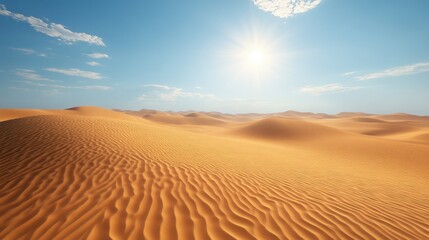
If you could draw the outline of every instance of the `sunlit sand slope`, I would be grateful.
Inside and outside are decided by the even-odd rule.
[[[102,117],[84,116],[80,114],[61,114],[18,118],[0,123],[0,239],[236,239],[427,239],[429,235],[429,174],[425,171],[410,171],[414,169],[428,169],[425,157],[429,156],[427,145],[419,144],[395,143],[384,158],[381,152],[368,153],[345,150],[337,154],[331,150],[321,151],[315,150],[309,145],[274,143],[258,138],[246,139],[241,136],[217,136],[195,133],[143,120],[135,121],[102,111]],[[403,151],[414,151],[414,161],[404,162],[404,172],[389,166],[390,156],[405,156]],[[312,126],[315,130],[326,135],[344,135],[340,130],[292,122],[296,128]],[[281,119],[276,126],[306,142],[309,132],[302,135],[286,127]],[[260,134],[254,125],[249,125],[252,135]],[[364,159],[368,156],[378,161],[375,165]],[[382,144],[377,140],[371,144]]]
[[[63,110],[50,110],[28,109],[0,109],[0,122],[3,121],[20,118],[32,116],[45,115],[67,115],[92,116],[105,117],[124,120],[131,121],[141,121],[138,117],[133,116],[120,112],[113,111],[106,109],[98,107],[92,106],[83,106],[79,107],[74,107]]]
[[[429,144],[429,140],[424,136],[429,133],[429,122],[428,117],[420,116],[406,115],[383,115],[368,117],[336,118],[338,119],[324,119],[316,122],[320,124],[325,124],[331,127],[345,131],[381,138],[392,139],[418,143]]]

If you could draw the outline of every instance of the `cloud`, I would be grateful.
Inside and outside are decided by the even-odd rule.
[[[143,85],[143,87],[150,87],[164,89],[166,90],[179,89],[177,88],[164,85],[152,84],[145,84],[147,85]]]
[[[34,71],[29,69],[17,69],[15,73],[16,75],[24,78],[28,80],[41,81],[53,81],[46,78],[38,74]]]
[[[356,77],[357,80],[368,80],[381,78],[390,77],[396,77],[405,75],[409,75],[424,72],[429,71],[429,62],[425,62],[421,63],[417,63],[417,64],[398,67],[388,69],[384,70],[384,71],[371,73],[369,74]]]
[[[275,16],[282,18],[286,18],[297,14],[306,12],[318,6],[321,2],[321,0],[253,0],[253,2],[257,7],[266,12],[268,12]]]
[[[11,47],[11,49],[22,52],[23,53],[27,55],[35,54],[36,52],[35,50],[26,48],[17,48]]]
[[[340,75],[344,76],[349,76],[353,75],[357,73],[357,71],[350,71],[352,72],[347,72]]]
[[[51,84],[47,84],[37,83],[29,81],[21,81],[24,83],[34,86],[43,87],[47,87],[65,89],[74,89],[93,90],[108,90],[112,89],[111,87],[107,86],[94,85],[86,86],[70,86]]]
[[[148,100],[147,95],[145,94],[141,94],[143,95],[139,95],[141,96],[137,99],[140,101],[144,101]]]
[[[97,62],[93,61],[89,61],[91,62],[86,62],[87,65],[94,66],[101,66],[101,64]]]
[[[98,59],[106,58],[110,58],[108,54],[102,53],[93,53],[89,54],[86,54],[88,57]]]
[[[26,55],[37,55],[42,57],[46,57],[47,55],[44,53],[39,53],[33,49],[27,48],[19,48],[11,47],[12,50],[13,48],[13,50],[21,52]]]
[[[85,78],[92,79],[96,80],[104,78],[100,73],[88,71],[83,71],[79,69],[72,68],[68,69],[49,68],[44,69],[51,72],[60,73],[65,75],[81,77]]]
[[[178,98],[195,98],[216,99],[216,96],[212,94],[205,94],[197,92],[189,92],[179,88],[165,85],[153,84],[150,84],[142,86],[144,87],[155,88],[160,90],[160,92],[158,91],[154,93],[153,93],[149,96],[145,94],[141,95],[139,99],[140,100],[146,100],[150,99],[153,100],[170,101],[174,101]]]
[[[344,86],[340,84],[336,83],[331,83],[333,84],[328,84],[320,86],[306,86],[300,89],[301,92],[308,93],[316,95],[324,94],[329,93],[334,93],[347,91],[359,89],[362,87],[354,87]]]
[[[9,87],[10,89],[15,90],[23,91],[28,92],[39,92],[52,95],[57,95],[63,93],[57,89],[53,89],[45,90],[36,89],[32,88],[33,89],[28,88],[14,87]]]
[[[99,37],[94,35],[90,35],[85,33],[74,32],[68,29],[64,26],[60,24],[54,23],[46,22],[41,19],[31,16],[26,16],[22,14],[12,12],[6,9],[5,5],[0,4],[0,15],[8,16],[17,21],[29,23],[28,24],[32,27],[38,32],[40,32],[48,36],[56,38],[66,43],[70,44],[76,42],[85,42],[96,45],[105,46],[103,39]]]

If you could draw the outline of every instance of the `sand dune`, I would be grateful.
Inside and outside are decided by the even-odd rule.
[[[148,115],[155,114],[165,115],[169,115],[169,113],[159,111],[155,110],[148,110],[144,109],[137,111],[127,110],[123,110],[117,109],[114,111],[121,112],[131,115],[140,117],[144,117]]]
[[[414,137],[416,140],[424,142],[429,143],[429,132],[427,133],[417,134],[419,135],[415,136]]]
[[[361,124],[382,124],[387,120],[377,121],[347,118],[323,120],[314,117],[309,120],[275,117],[238,124],[222,120],[222,130],[211,134],[195,133],[176,123],[176,119],[185,119],[202,130],[210,127],[205,119],[215,119],[207,114],[187,113],[180,116],[154,112],[145,114],[168,116],[163,123],[94,107],[82,107],[69,110],[30,111],[0,110],[0,117],[7,120],[0,123],[0,239],[427,239],[429,235],[428,145],[362,134],[341,127],[346,121]],[[424,125],[415,125],[412,133],[421,133],[420,138],[427,139]]]
[[[324,118],[331,118],[336,117],[328,114],[318,113],[305,112],[291,111],[285,111],[287,112],[273,114],[271,115],[278,116],[287,117],[306,118],[317,118],[315,119]]]
[[[202,114],[193,113],[184,115],[158,114],[149,114],[143,117],[146,119],[157,122],[170,124],[189,125],[222,125],[224,122],[221,120],[213,118],[203,114]]]
[[[393,114],[381,115],[377,117],[384,120],[399,121],[429,121],[429,116],[419,116],[407,114],[401,113],[397,114]]]
[[[345,130],[362,134],[368,135],[379,136],[383,136],[396,134],[409,132],[418,130],[421,128],[415,125],[401,122],[391,122],[382,120],[375,118],[351,118],[349,119],[341,119],[334,121],[330,121],[331,125],[330,126],[344,129]]]
[[[92,106],[80,106],[78,107],[74,107],[63,110],[50,110],[28,109],[0,109],[0,122],[3,121],[20,118],[32,116],[45,115],[68,115],[91,116],[113,118],[131,121],[137,121],[141,120],[135,117],[134,117],[127,114],[98,107]]]
[[[0,109],[0,121],[4,121],[12,119],[21,118],[31,116],[44,115],[48,115],[52,114],[50,111],[46,110],[23,109]]]
[[[335,115],[338,117],[342,117],[340,118],[349,117],[367,117],[372,115],[373,114],[369,114],[360,112],[342,112]]]
[[[358,116],[360,117],[356,117],[349,119],[353,122],[357,122],[370,123],[385,123],[388,122],[380,119],[378,119],[374,117],[364,117]]]
[[[406,115],[406,120],[399,120],[398,116],[396,116],[393,121],[391,115],[375,115],[370,117],[361,117],[357,116],[349,118],[323,119],[317,123],[338,129],[348,132],[355,133],[388,139],[403,141],[422,143],[428,143],[424,137],[418,137],[429,132],[429,123],[425,118],[420,116]]]
[[[271,140],[307,140],[319,140],[325,137],[337,137],[342,134],[340,131],[332,128],[317,124],[300,120],[287,118],[275,117],[270,117],[265,119],[256,121],[251,123],[246,126],[239,129],[233,131],[233,133],[249,137],[263,138]]]

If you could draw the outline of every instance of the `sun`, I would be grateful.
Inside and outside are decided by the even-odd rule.
[[[237,32],[236,35],[232,35],[230,45],[218,55],[222,56],[222,60],[225,64],[226,68],[233,77],[234,79],[241,80],[247,83],[254,84],[259,84],[260,82],[267,81],[276,77],[279,72],[279,64],[283,57],[285,50],[278,45],[280,38],[272,35],[272,33],[259,32],[253,29],[251,32],[245,33],[241,33]]]
[[[248,53],[247,54],[247,58],[250,64],[255,65],[260,65],[264,64],[264,63],[266,59],[266,53],[260,49],[254,48],[256,49],[250,49]]]

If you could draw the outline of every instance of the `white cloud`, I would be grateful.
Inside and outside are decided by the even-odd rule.
[[[0,15],[8,16],[17,21],[29,23],[28,24],[32,27],[38,32],[40,32],[48,36],[56,38],[70,44],[76,42],[86,42],[90,44],[100,45],[101,46],[105,46],[103,39],[99,37],[94,35],[90,35],[85,33],[74,32],[68,29],[64,26],[60,24],[54,23],[46,22],[41,19],[31,16],[26,16],[22,14],[12,12],[6,9],[5,5],[0,4]]]
[[[35,50],[27,48],[17,48],[11,47],[11,49],[22,52],[23,53],[27,55],[35,54],[36,53]]]
[[[308,11],[318,6],[321,2],[321,0],[253,0],[253,2],[257,7],[266,12],[273,14],[275,16],[282,18],[286,18],[299,13],[303,13]]]
[[[175,101],[178,98],[197,98],[216,99],[216,96],[212,94],[206,94],[195,92],[189,92],[179,88],[165,85],[153,84],[150,84],[142,86],[144,87],[155,88],[160,90],[162,92],[156,92],[151,94],[151,96],[144,94],[138,99],[141,100],[145,100],[149,99],[154,100],[171,101]]]
[[[86,86],[78,87],[74,87],[72,88],[77,88],[91,90],[109,90],[112,88],[108,86],[94,85],[92,86]]]
[[[306,86],[300,89],[301,92],[308,93],[316,95],[324,94],[328,93],[332,93],[348,91],[353,90],[359,89],[362,87],[354,87],[344,86],[340,84],[336,83],[331,83],[333,84],[328,84],[320,86]]]
[[[147,95],[146,94],[142,94],[138,99],[140,101],[146,101],[147,99]]]
[[[357,73],[357,71],[350,71],[352,72],[347,72],[340,75],[344,76],[349,76],[353,75]]]
[[[368,80],[381,78],[390,77],[396,77],[400,76],[414,74],[429,71],[429,62],[425,62],[421,63],[417,63],[417,64],[398,67],[388,69],[384,70],[384,71],[371,73],[369,74],[356,77],[356,79],[361,80]]]
[[[93,53],[89,54],[86,54],[88,57],[98,59],[106,58],[110,58],[108,54],[102,53]]]
[[[94,66],[100,66],[101,64],[97,62],[93,61],[89,61],[91,62],[86,62],[87,65]]]
[[[164,85],[154,84],[145,84],[147,85],[143,85],[143,87],[150,87],[164,89],[166,90],[177,89],[177,88]]]
[[[46,78],[38,74],[33,70],[27,69],[17,69],[15,73],[15,74],[28,80],[41,81],[53,81]]]
[[[26,55],[37,55],[42,57],[46,57],[47,55],[44,53],[39,53],[33,49],[27,48],[17,48],[11,47],[12,50],[13,48],[13,50],[21,52]]]
[[[100,73],[88,71],[83,71],[79,69],[72,68],[68,69],[49,68],[44,69],[51,72],[60,73],[65,75],[81,77],[85,78],[92,79],[96,80],[104,78]]]
[[[94,85],[86,86],[70,86],[51,84],[47,84],[37,83],[29,81],[21,81],[24,83],[34,86],[43,87],[47,87],[65,89],[74,89],[93,90],[108,90],[112,89],[111,87],[107,86]]]

